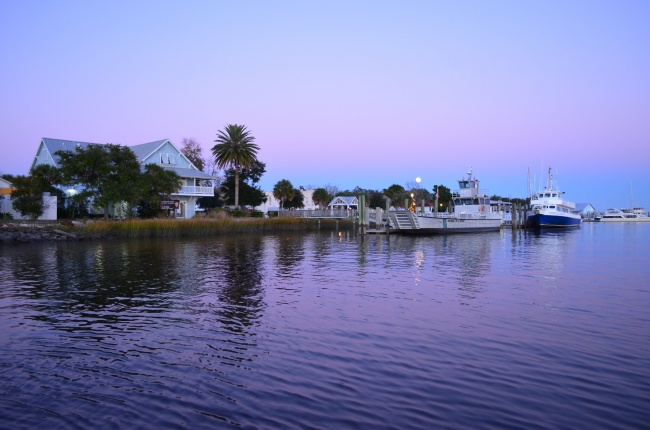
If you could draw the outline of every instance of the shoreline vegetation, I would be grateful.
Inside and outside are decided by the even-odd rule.
[[[0,244],[51,241],[97,240],[106,239],[145,239],[168,238],[193,238],[234,234],[251,234],[285,232],[313,231],[324,230],[328,231],[349,230],[354,229],[354,221],[350,219],[317,219],[282,217],[280,218],[234,218],[212,219],[203,218],[181,219],[157,219],[143,220],[139,219],[119,220],[95,220],[86,222],[59,221],[55,223],[43,224],[24,222],[8,222],[0,223]]]

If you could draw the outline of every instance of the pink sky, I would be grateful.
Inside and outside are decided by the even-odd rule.
[[[208,157],[217,131],[230,123],[247,124],[261,148],[259,159],[268,165],[261,187],[270,190],[277,181],[288,178],[295,186],[335,185],[340,189],[363,188],[382,189],[395,183],[405,185],[420,176],[426,189],[440,183],[457,189],[456,181],[471,167],[490,193],[513,197],[526,197],[528,167],[539,185],[549,164],[570,200],[593,203],[598,209],[631,206],[631,189],[635,205],[650,206],[650,1],[475,1],[339,2],[233,1],[154,2],[100,1],[56,2],[0,0],[0,173],[27,174],[41,137],[131,145],[167,138],[178,144],[187,136],[197,139]]]

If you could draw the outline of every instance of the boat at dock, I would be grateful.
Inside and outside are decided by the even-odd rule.
[[[391,227],[391,231],[408,234],[445,234],[499,231],[502,224],[502,213],[495,210],[495,207],[491,206],[489,197],[480,192],[479,180],[474,177],[470,168],[467,178],[459,180],[459,191],[452,193],[453,208],[452,212],[435,212],[403,210],[399,211],[390,211],[388,215]]]
[[[527,222],[529,227],[536,228],[559,228],[578,227],[582,220],[580,215],[572,212],[575,208],[575,203],[564,199],[563,196],[565,192],[559,190],[554,183],[551,173],[551,169],[549,166],[548,173],[547,184],[545,189],[531,195],[531,208],[527,214]]]
[[[643,208],[634,208],[630,210],[623,210],[611,208],[605,211],[602,215],[598,221],[601,222],[650,222],[650,218],[647,214]]]

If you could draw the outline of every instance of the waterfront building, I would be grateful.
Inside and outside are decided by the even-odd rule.
[[[175,172],[181,179],[181,188],[170,197],[178,202],[174,215],[178,218],[192,218],[197,211],[196,200],[200,197],[210,197],[214,195],[214,185],[215,178],[200,170],[168,139],[136,145],[129,147],[135,154],[142,167],[147,164],[156,164],[167,170]],[[58,139],[42,138],[30,170],[41,164],[48,164],[58,168],[59,157],[55,155],[57,151],[74,151],[78,148],[85,148],[93,143]],[[75,190],[64,190],[68,192],[75,192]]]
[[[272,212],[276,212],[280,210],[280,201],[273,196],[273,191],[265,191],[266,200],[267,201],[258,206],[254,207],[255,210],[260,211],[264,213]],[[314,210],[319,208],[314,204],[313,200],[313,196],[314,190],[307,190],[300,188],[299,190],[303,195],[303,201],[304,207],[298,209],[301,210]]]
[[[356,196],[336,196],[328,205],[328,209],[352,209],[356,210],[358,207],[358,200]]]

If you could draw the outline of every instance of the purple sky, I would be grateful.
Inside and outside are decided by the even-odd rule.
[[[283,178],[297,185],[382,189],[396,183],[404,186],[419,176],[427,189],[440,182],[456,190],[457,181],[472,166],[484,189],[503,196],[526,197],[528,167],[539,185],[548,166],[552,165],[558,183],[572,201],[593,203],[598,209],[630,206],[631,189],[635,205],[650,206],[650,1],[630,1],[362,1],[62,1],[0,0],[0,173],[27,174],[41,137],[131,145],[167,138],[179,145],[185,136],[197,139],[208,157],[217,131],[230,123],[247,124],[260,147],[259,159],[268,167],[261,188],[270,189]]]

